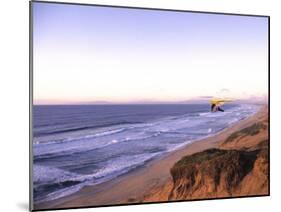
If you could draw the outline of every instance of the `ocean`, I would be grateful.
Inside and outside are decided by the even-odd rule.
[[[89,105],[33,106],[33,179],[34,199],[35,203],[44,202],[66,196],[78,191],[85,186],[98,184],[110,180],[141,166],[165,153],[173,151],[198,140],[216,134],[235,123],[257,112],[258,107],[254,105],[227,104],[223,106],[225,112],[211,113],[209,104],[180,104],[176,105],[171,104],[153,105]]]

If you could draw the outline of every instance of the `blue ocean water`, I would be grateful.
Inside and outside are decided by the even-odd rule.
[[[219,132],[236,122],[255,113],[259,108],[254,105],[241,105],[229,104],[224,106],[225,112],[211,113],[209,104],[181,104],[177,105],[165,104],[161,105],[89,105],[33,106],[33,161],[34,201],[41,202],[59,198],[73,193],[87,185],[99,184],[114,178],[148,162],[156,157],[179,148],[183,146]]]

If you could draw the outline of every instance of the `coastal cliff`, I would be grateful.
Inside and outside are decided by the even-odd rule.
[[[264,195],[268,194],[268,119],[265,115],[257,122],[251,125],[233,133],[226,139],[221,142],[218,148],[210,149],[184,157],[173,166],[170,171],[172,178],[173,185],[167,200],[199,199],[221,197],[241,196],[252,195]]]
[[[183,158],[171,169],[171,174],[173,178],[173,188],[169,196],[169,200],[190,199],[195,199],[221,197],[233,196],[254,195],[267,194],[267,177],[268,173],[267,160],[268,155],[266,149],[251,151],[228,150],[210,149],[205,151]]]

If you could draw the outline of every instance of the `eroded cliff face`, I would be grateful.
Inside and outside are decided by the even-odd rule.
[[[267,118],[264,118],[258,122],[239,131],[234,133],[221,143],[219,149],[211,149],[188,156],[184,157],[173,166],[170,172],[173,180],[173,185],[168,198],[170,200],[199,199],[221,197],[256,195],[268,194],[268,129]]]
[[[181,159],[171,170],[171,174],[173,178],[173,188],[169,196],[169,200],[190,199],[194,199],[220,197],[234,196],[254,194],[263,194],[267,192],[267,176],[268,172],[267,163],[267,151],[261,150],[248,151],[230,150],[210,149]]]

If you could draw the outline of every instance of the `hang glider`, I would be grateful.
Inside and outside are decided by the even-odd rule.
[[[216,111],[224,112],[224,108],[223,110],[221,106],[225,103],[234,101],[231,99],[226,99],[218,98],[214,98],[210,101],[211,107],[211,112],[218,112]]]

